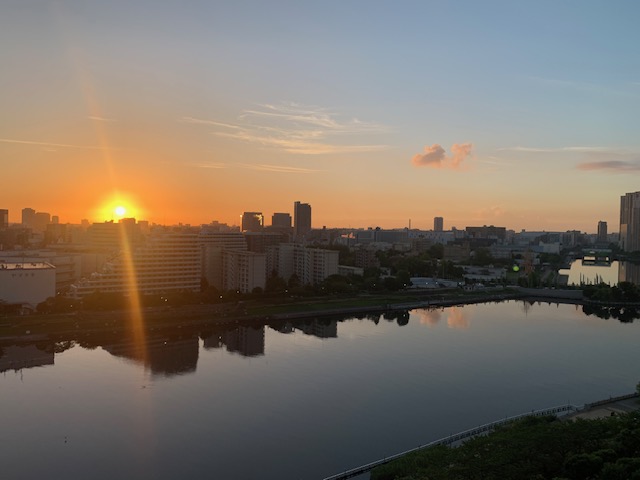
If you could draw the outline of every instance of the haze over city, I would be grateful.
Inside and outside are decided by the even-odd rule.
[[[388,2],[190,2],[57,1],[29,2],[8,0],[0,8],[0,39],[2,44],[3,87],[0,91],[0,156],[3,161],[2,206],[9,209],[11,222],[20,222],[20,210],[26,206],[60,215],[60,223],[110,220],[117,205],[125,207],[129,215],[159,223],[207,223],[214,220],[237,225],[243,211],[291,212],[291,199],[301,199],[314,206],[314,227],[400,227],[431,228],[434,215],[446,218],[446,227],[493,224],[515,229],[595,231],[597,221],[607,221],[612,232],[619,228],[619,196],[637,190],[640,152],[636,128],[640,94],[640,34],[635,24],[640,8],[635,2],[453,2]]]

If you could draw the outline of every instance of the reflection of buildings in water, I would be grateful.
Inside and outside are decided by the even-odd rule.
[[[626,261],[619,263],[618,278],[618,282],[629,282],[640,286],[640,264],[633,263]]]
[[[50,365],[54,365],[54,346],[51,344],[29,344],[25,345],[18,345],[0,346],[0,372],[5,372],[11,370],[18,371],[23,369]]]
[[[299,330],[305,334],[315,336],[321,338],[337,338],[337,321],[333,320],[327,323],[319,320],[314,319],[310,322],[304,323],[296,326],[296,329]]]
[[[227,331],[223,334],[223,340],[228,352],[235,352],[248,357],[264,355],[265,347],[265,327],[263,325],[259,327],[247,326],[239,326],[233,330]]]
[[[206,350],[221,348],[224,344],[223,335],[219,334],[210,334],[209,336],[203,337],[203,345]]]
[[[287,334],[293,333],[295,329],[294,330],[294,325],[290,322],[286,322],[281,324],[275,325],[270,325],[270,328],[280,333]]]
[[[143,347],[132,343],[105,344],[101,347],[114,356],[126,358],[142,364],[155,375],[169,376],[195,372],[199,353],[199,346],[198,337],[194,335],[190,337],[179,339],[164,338],[160,339],[150,339]]]
[[[470,314],[468,308],[452,306],[442,310],[436,309],[418,309],[411,312],[418,316],[420,323],[432,327],[438,324],[441,319],[445,319],[449,328],[462,330],[464,329],[468,329],[470,325]]]

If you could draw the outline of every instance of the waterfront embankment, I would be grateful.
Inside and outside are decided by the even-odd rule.
[[[104,332],[129,328],[133,319],[141,319],[146,328],[157,329],[204,325],[218,325],[273,321],[290,321],[341,316],[392,313],[422,308],[431,309],[478,303],[518,300],[537,302],[601,306],[603,302],[594,302],[584,298],[581,290],[569,289],[530,289],[510,287],[468,291],[454,288],[431,291],[407,291],[383,294],[370,294],[347,297],[279,298],[241,300],[233,302],[210,304],[195,304],[172,307],[152,307],[135,310],[126,309],[103,311],[93,311],[81,310],[68,313],[0,317],[0,340],[31,341],[39,335],[68,335],[77,332]]]

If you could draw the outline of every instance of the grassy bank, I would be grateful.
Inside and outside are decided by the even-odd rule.
[[[477,437],[456,448],[438,446],[413,453],[371,471],[371,480],[427,480],[478,479],[488,480],[521,479],[640,479],[640,411],[597,420],[582,420],[563,422],[551,417],[530,417],[501,428],[487,436]]]

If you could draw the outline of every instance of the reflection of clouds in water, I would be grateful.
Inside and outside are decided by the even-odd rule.
[[[433,309],[423,309],[415,310],[413,313],[417,315],[420,323],[432,327],[436,326],[443,317],[446,321],[448,327],[454,329],[469,329],[469,313],[462,307],[451,307],[445,310]]]
[[[449,328],[458,329],[469,329],[469,317],[468,313],[462,308],[456,307],[452,307],[449,309],[449,313],[447,321]]]
[[[430,310],[421,309],[415,311],[419,318],[420,323],[432,327],[436,325],[440,321],[442,312],[439,310],[432,309]]]

